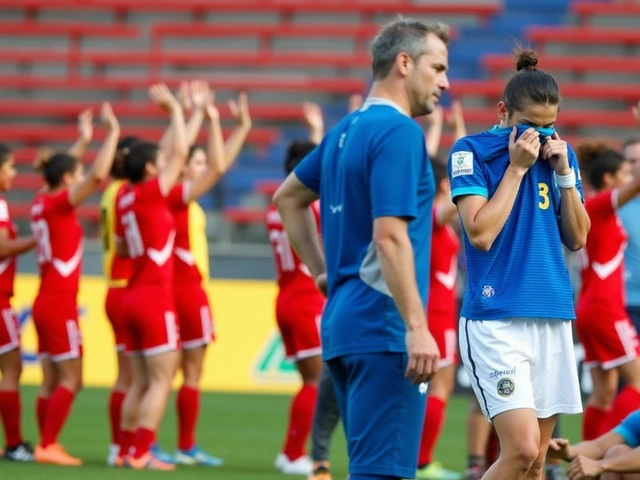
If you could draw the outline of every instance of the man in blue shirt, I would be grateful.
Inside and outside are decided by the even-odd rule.
[[[567,439],[554,439],[550,441],[548,453],[549,457],[564,460],[571,463],[568,470],[568,480],[579,480],[589,478],[599,478],[603,480],[640,480],[640,427],[640,409],[631,414],[614,429],[591,441],[585,441],[572,446]]]
[[[636,198],[620,209],[618,213],[628,234],[628,245],[625,251],[625,263],[626,297],[627,311],[637,330],[640,331],[640,198]],[[623,151],[624,157],[635,165],[637,161],[640,162],[640,137],[636,137],[628,140],[623,143]],[[637,114],[638,120],[640,124],[640,114]]]
[[[419,385],[430,380],[437,370],[439,355],[437,345],[429,332],[425,312],[429,275],[432,206],[435,193],[435,184],[421,128],[411,117],[427,114],[433,110],[442,92],[449,87],[446,73],[448,66],[448,28],[442,24],[399,19],[384,28],[372,43],[374,82],[369,96],[362,107],[341,121],[283,183],[274,198],[290,241],[327,297],[322,323],[323,354],[332,375],[347,437],[351,480],[386,480],[414,478],[425,403],[424,391]],[[321,198],[321,220],[324,248],[323,254],[308,205]]]

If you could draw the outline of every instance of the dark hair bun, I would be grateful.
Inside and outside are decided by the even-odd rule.
[[[534,50],[525,48],[520,48],[515,51],[516,67],[517,71],[528,69],[535,70],[538,64],[538,54]]]

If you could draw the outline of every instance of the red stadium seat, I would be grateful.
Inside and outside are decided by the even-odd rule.
[[[574,27],[563,27],[535,26],[526,29],[526,37],[536,43],[539,47],[543,47],[546,43],[553,42],[557,43],[561,42],[579,44],[611,44],[634,45],[640,44],[640,30],[629,28],[595,28],[586,26]]]
[[[587,109],[573,110],[567,110],[563,109],[559,115],[559,122],[563,128],[604,126],[609,128],[622,127],[627,127],[632,128],[637,127],[637,123],[634,117],[627,113],[621,115],[621,112],[609,110],[591,110]],[[497,108],[466,108],[464,114],[465,122],[469,124],[479,124],[488,125],[497,121]]]
[[[263,222],[266,214],[266,209],[261,208],[239,207],[225,207],[223,210],[223,215],[226,220],[233,224],[246,225],[259,223]]]
[[[542,56],[540,60],[540,67],[546,70],[553,71],[571,71],[575,73],[592,72],[625,73],[640,73],[640,59],[631,57],[592,56],[559,55],[555,56]],[[491,72],[497,72],[515,70],[513,59],[503,55],[490,54],[483,56],[482,61],[483,66]]]
[[[275,193],[281,184],[281,181],[267,180],[263,180],[265,181],[260,181],[256,183],[255,190],[256,192],[262,194],[270,199]]]
[[[99,104],[91,105],[86,102],[47,101],[27,102],[16,100],[0,100],[0,117],[6,116],[11,117],[26,117],[30,116],[45,117],[61,117],[69,119],[76,118],[79,112],[88,107],[93,106],[98,113]],[[252,103],[250,109],[252,118],[256,120],[291,121],[302,121],[302,112],[300,104],[272,103]],[[141,103],[133,103],[126,101],[111,103],[115,113],[119,118],[133,118],[144,119],[157,118],[160,113],[158,107],[149,102]],[[226,104],[220,103],[219,108],[223,118],[231,118],[230,110]]]
[[[49,22],[45,23],[31,22],[18,23],[14,22],[0,22],[0,31],[3,35],[22,36],[56,36],[58,35],[85,36],[123,37],[128,38],[138,36],[140,32],[137,27],[128,25],[108,25],[93,23],[87,23],[71,22],[57,23]]]
[[[605,15],[612,16],[640,16],[640,3],[631,1],[615,2],[574,2],[571,3],[571,11],[577,15],[581,24],[587,24],[592,17]]]

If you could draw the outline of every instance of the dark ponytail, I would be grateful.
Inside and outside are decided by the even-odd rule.
[[[588,180],[592,187],[598,190],[604,185],[604,180],[605,174],[615,175],[625,162],[624,156],[605,141],[595,140],[582,142],[577,148],[576,153],[579,161],[580,167],[585,173]]]
[[[155,165],[158,153],[158,145],[145,141],[141,141],[133,145],[125,157],[124,168],[124,176],[132,183],[137,183],[142,181],[145,177],[146,166],[149,162]]]
[[[52,152],[51,149],[43,148],[38,151],[35,166],[36,170],[42,172],[44,179],[50,189],[54,189],[60,186],[64,175],[68,173],[73,173],[78,166],[79,162],[77,158],[65,152]]]

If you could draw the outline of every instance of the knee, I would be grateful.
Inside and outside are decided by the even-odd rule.
[[[2,369],[2,375],[0,380],[0,384],[7,389],[14,390],[18,388],[20,379],[22,372],[22,366],[21,362],[17,362],[14,364],[9,365]]]
[[[614,401],[617,391],[614,387],[607,386],[598,389],[594,389],[594,390],[591,396],[591,403],[598,407],[602,409],[606,409],[610,408]]]
[[[199,383],[203,373],[203,366],[201,363],[193,362],[185,362],[183,365],[183,370],[184,384],[187,385],[196,387]]]
[[[506,445],[502,451],[502,455],[507,462],[517,467],[518,470],[525,473],[531,471],[534,467],[537,468],[542,469],[544,465],[544,459],[538,459],[539,455],[539,447],[534,441],[526,441],[524,442],[514,443],[510,445]]]

